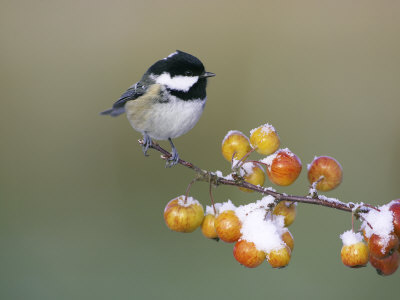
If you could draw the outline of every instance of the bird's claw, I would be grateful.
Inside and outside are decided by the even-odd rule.
[[[166,168],[169,168],[176,165],[179,162],[180,158],[177,151],[175,147],[172,148],[172,153],[171,157],[169,157],[166,163]]]
[[[144,156],[150,156],[147,153],[148,149],[153,145],[152,142],[151,137],[146,134],[144,134],[143,137],[143,141],[144,143],[142,145],[142,150],[144,154]]]
[[[176,165],[179,162],[180,158],[177,152],[175,151],[173,151],[172,156],[169,158],[168,159],[166,163],[166,168],[169,168]]]

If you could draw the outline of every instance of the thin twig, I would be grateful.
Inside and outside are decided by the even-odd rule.
[[[328,198],[320,196],[315,197],[308,197],[292,195],[283,194],[264,187],[253,185],[245,181],[240,177],[233,180],[220,177],[209,171],[204,170],[185,160],[179,159],[178,163],[190,169],[194,170],[197,174],[196,180],[208,182],[215,185],[227,185],[241,187],[252,190],[264,195],[270,195],[279,201],[285,200],[286,201],[310,204],[319,205],[344,211],[351,212],[353,211],[352,205],[336,200],[332,200]],[[154,142],[150,147],[164,154],[160,157],[166,160],[173,155],[164,149],[157,143]],[[359,212],[363,213],[367,213],[370,209],[367,205],[363,205]],[[139,140],[140,145],[144,143],[143,140]]]
[[[376,207],[369,204],[364,204],[364,206],[371,208],[378,211],[379,213],[380,211],[381,210]]]

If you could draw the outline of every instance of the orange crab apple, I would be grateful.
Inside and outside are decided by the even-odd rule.
[[[275,207],[273,211],[274,216],[275,215],[280,215],[284,216],[284,221],[285,227],[287,227],[291,225],[294,221],[296,217],[296,205],[294,202],[284,201],[280,201]]]
[[[215,216],[212,214],[207,214],[204,218],[202,223],[201,226],[201,230],[203,235],[208,238],[213,239],[218,239],[218,235],[215,228]]]
[[[234,130],[228,132],[224,138],[222,144],[222,153],[225,159],[230,162],[233,158],[239,160],[249,152],[251,151],[250,143],[248,137],[243,134],[243,133],[239,131]]]
[[[286,245],[285,244],[282,248],[275,250],[270,251],[267,255],[267,259],[270,265],[274,268],[281,268],[285,267],[289,264],[291,256],[291,252],[290,248]]]
[[[239,240],[235,245],[233,250],[233,254],[236,260],[241,264],[249,268],[254,268],[258,266],[264,261],[266,257],[266,253],[260,250],[258,250],[253,242],[249,242],[245,240]]]
[[[368,262],[369,258],[369,251],[367,245],[363,242],[359,242],[349,245],[343,245],[341,251],[341,257],[343,264],[349,267],[353,268],[357,268],[365,266]]]
[[[233,210],[224,211],[218,215],[215,221],[215,228],[219,238],[225,242],[232,243],[238,241],[241,236],[240,230],[241,228],[241,223],[239,219]]]
[[[250,142],[254,149],[255,148],[258,153],[265,155],[269,155],[275,152],[279,148],[280,144],[280,139],[273,126],[269,124],[265,124],[256,128],[251,131]]]
[[[263,185],[265,181],[265,173],[263,169],[259,164],[252,162],[248,162],[243,164],[242,169],[243,177],[245,181],[251,184],[256,185],[263,186]],[[247,192],[254,192],[253,190],[247,189],[248,188],[239,187],[240,190]]]
[[[311,184],[318,182],[316,185],[316,189],[322,191],[328,191],[333,189],[337,187],[341,183],[343,174],[341,165],[334,158],[327,156],[321,156],[315,158],[309,166],[308,169],[308,179]]]
[[[179,232],[193,232],[196,228],[200,226],[203,220],[204,216],[204,211],[202,205],[196,200],[189,196],[185,201],[185,196],[183,195],[169,201],[165,208],[164,213],[164,217],[166,224],[171,230]]]
[[[292,235],[289,230],[286,230],[282,235],[281,237],[284,243],[290,248],[291,252],[293,251],[294,247],[294,240]]]
[[[302,165],[300,159],[293,153],[288,149],[281,149],[276,152],[273,156],[272,160],[268,166],[267,170],[267,174],[271,182],[277,185],[283,186],[287,186],[292,184],[298,177],[302,169]]]

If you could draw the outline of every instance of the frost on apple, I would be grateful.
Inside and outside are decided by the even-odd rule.
[[[353,232],[355,231],[349,230],[340,235],[340,237],[344,246],[348,246],[356,244],[363,241],[363,237],[362,237],[361,233],[357,232],[358,233]]]
[[[220,204],[219,207],[219,214],[225,211],[232,210],[230,211],[235,211],[236,207],[229,198],[227,201]]]
[[[207,204],[206,209],[205,215],[211,214],[212,215],[218,215],[220,211],[220,207],[222,206],[222,203],[215,203],[214,208],[212,205],[208,206]],[[215,207],[215,212],[214,210]]]
[[[367,213],[363,213],[362,216],[363,219],[362,228],[365,229],[366,238],[370,238],[372,234],[376,234],[382,237],[386,242],[389,238],[389,235],[394,231],[393,222],[393,215],[389,208],[391,208],[389,204],[381,206],[374,209],[372,209]]]
[[[241,230],[242,235],[241,239],[254,243],[257,249],[261,250],[267,253],[273,250],[278,250],[284,247],[284,243],[281,237],[284,227],[284,217],[280,216],[274,216],[273,218],[271,213],[268,214],[263,207],[253,209],[253,205],[237,207],[236,213],[243,224]]]

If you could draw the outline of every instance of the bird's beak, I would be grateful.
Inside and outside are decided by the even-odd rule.
[[[211,72],[204,72],[201,76],[200,74],[200,78],[214,77],[216,74]]]

